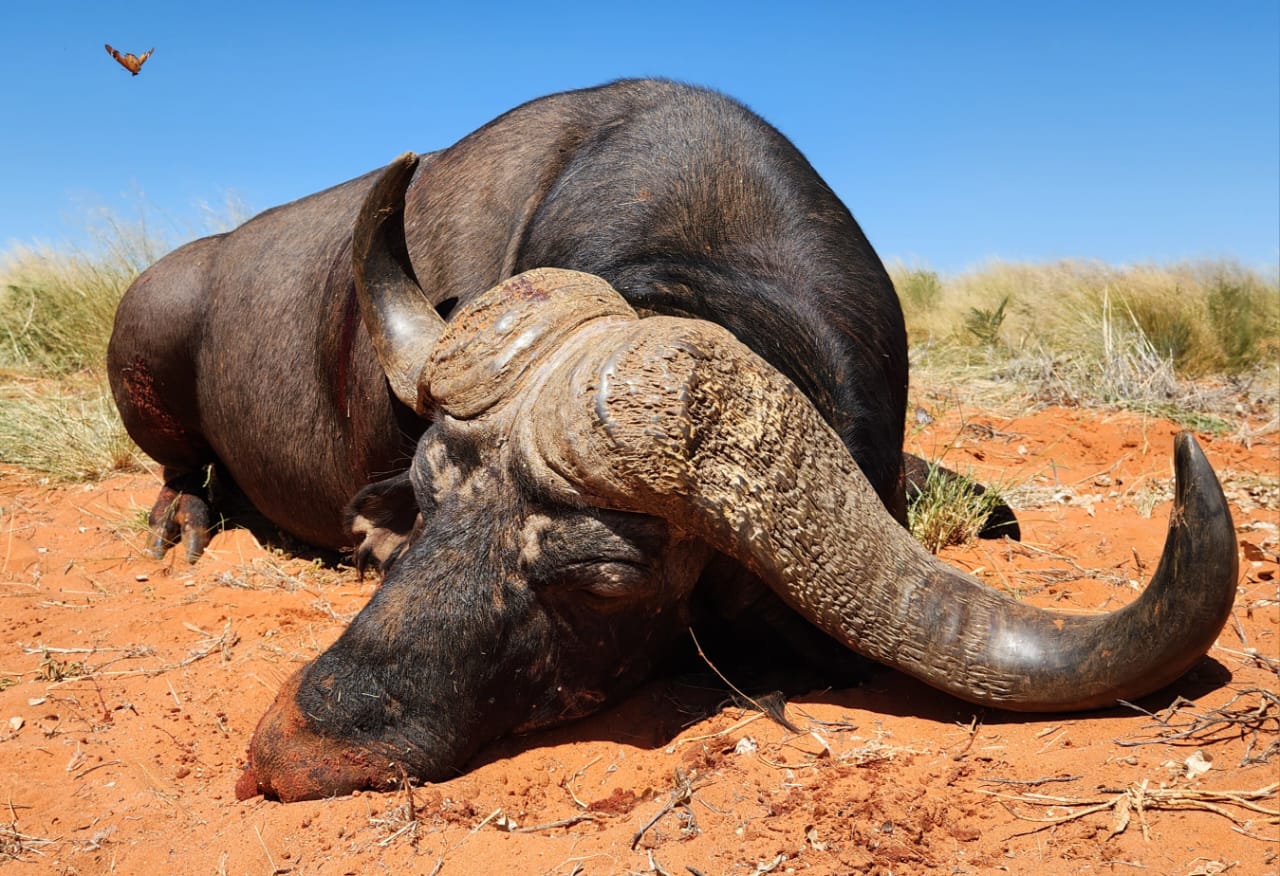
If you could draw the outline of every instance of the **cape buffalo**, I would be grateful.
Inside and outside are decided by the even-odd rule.
[[[165,468],[148,549],[159,554],[179,538],[193,560],[206,544],[212,519],[204,472],[212,464],[278,526],[319,547],[356,546],[358,563],[380,566],[384,583],[335,644],[288,681],[256,730],[237,793],[297,800],[453,776],[488,739],[581,716],[631,690],[680,646],[693,622],[788,646],[820,663],[856,651],[973,702],[1020,710],[1082,710],[1141,695],[1176,679],[1210,647],[1233,605],[1237,561],[1230,517],[1213,472],[1189,435],[1176,441],[1177,496],[1162,561],[1142,597],[1113,614],[1085,617],[1031,609],[938,562],[902,529],[907,348],[900,307],[885,271],[852,216],[790,142],[743,106],[712,92],[663,81],[628,81],[542,98],[515,109],[439,153],[403,156],[386,168],[258,216],[231,233],[189,243],[144,272],[122,300],[108,356],[112,389],[130,435]]]

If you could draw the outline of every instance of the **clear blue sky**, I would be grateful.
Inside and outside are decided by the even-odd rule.
[[[443,147],[508,108],[540,94],[636,75],[659,75],[713,86],[745,102],[791,137],[853,211],[882,256],[952,272],[994,257],[1023,260],[1081,257],[1123,263],[1229,256],[1271,272],[1280,258],[1280,1],[1260,2],[793,2],[481,3],[304,2],[110,2],[3,0],[0,11],[0,251],[18,243],[79,241],[89,214],[103,206],[130,220],[143,208],[152,224],[195,228],[202,205],[237,198],[255,212],[358,175],[406,151]],[[131,53],[157,49],[140,76],[130,77],[102,49],[106,42]]]

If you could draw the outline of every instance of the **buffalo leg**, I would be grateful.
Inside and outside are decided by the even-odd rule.
[[[163,557],[168,548],[181,541],[185,549],[187,562],[195,562],[207,546],[211,538],[212,518],[207,492],[205,471],[180,471],[166,466],[164,472],[165,482],[149,515],[150,532],[145,551],[148,555],[158,559]]]

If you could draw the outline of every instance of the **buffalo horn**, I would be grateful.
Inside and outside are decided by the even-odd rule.
[[[420,377],[444,325],[444,321],[430,304],[413,275],[404,246],[404,213],[405,193],[420,159],[413,153],[405,153],[384,169],[364,201],[354,227],[352,253],[354,279],[363,322],[372,340],[375,352],[394,394],[421,415],[425,415],[428,405],[419,395]]]
[[[839,439],[795,386],[724,330],[707,322],[654,316],[568,336],[539,379],[515,435],[534,467],[589,503],[664,517],[675,527],[698,536],[752,569],[804,617],[848,647],[971,702],[1022,711],[1062,711],[1103,707],[1155,691],[1179,677],[1211,647],[1233,608],[1238,560],[1231,517],[1217,479],[1194,439],[1184,432],[1175,441],[1176,493],[1163,555],[1151,583],[1137,600],[1117,611],[1088,617],[1027,606],[938,560],[894,522]]]

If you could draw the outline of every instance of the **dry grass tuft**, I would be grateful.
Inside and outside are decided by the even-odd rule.
[[[1206,398],[1187,382],[1213,374],[1252,381],[1261,369],[1271,369],[1280,350],[1280,282],[1230,262],[1202,262],[1164,266],[1115,267],[1093,262],[1063,261],[1040,265],[995,263],[955,277],[943,277],[923,269],[892,268],[907,318],[917,372],[967,382],[1005,384],[1036,401],[1061,404],[1137,407],[1157,413],[1205,411]]]
[[[974,482],[966,476],[957,477],[943,474],[939,464],[931,463],[926,481],[919,494],[908,506],[908,526],[913,535],[931,552],[935,553],[948,546],[965,544],[975,539],[995,509],[1005,502],[1002,487],[996,484],[984,484],[985,490],[979,494],[974,488]]]
[[[0,459],[48,474],[61,481],[96,480],[116,472],[143,470],[149,462],[129,438],[124,429],[104,380],[93,372],[83,372],[58,380],[19,378],[0,385]]]
[[[10,821],[0,823],[0,862],[6,861],[31,862],[31,855],[44,855],[44,849],[59,842],[59,840],[40,837],[24,833],[19,828],[17,817],[10,803]]]
[[[240,640],[228,619],[220,634],[211,633],[191,624],[183,624],[187,629],[201,636],[201,640],[189,649],[185,657],[176,661],[154,666],[116,670],[107,668],[122,661],[135,660],[155,657],[158,651],[150,645],[134,645],[123,647],[52,647],[41,644],[23,648],[26,653],[40,655],[40,664],[33,673],[40,681],[52,684],[98,678],[114,678],[136,676],[155,677],[190,665],[214,654],[219,654],[224,662],[231,660],[231,650]],[[102,654],[116,655],[100,662],[91,662],[89,659]]]
[[[405,776],[401,788],[405,799],[399,804],[391,807],[381,816],[369,815],[369,823],[380,835],[377,844],[383,848],[403,839],[416,848],[418,843],[420,823],[411,782]]]
[[[91,250],[20,245],[0,254],[0,461],[20,464],[65,480],[96,479],[120,470],[137,468],[142,458],[125,434],[105,384],[104,359],[118,301],[140,272],[192,232],[169,235],[158,234],[142,219],[130,224],[102,213],[87,230],[94,244]],[[211,215],[207,225],[216,230],[228,226],[243,209],[229,202],[226,216]]]

